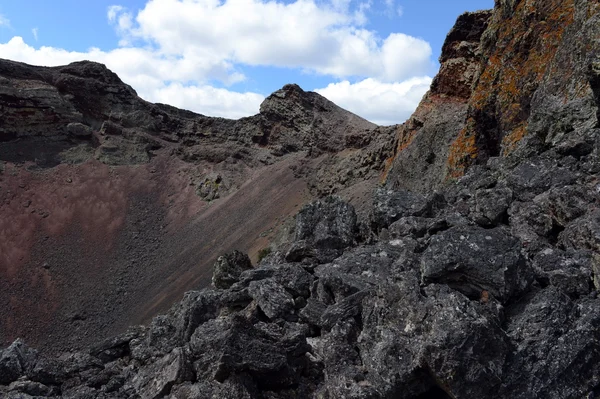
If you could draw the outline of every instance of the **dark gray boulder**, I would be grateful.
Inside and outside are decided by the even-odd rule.
[[[561,232],[559,238],[560,242],[565,248],[574,249],[588,249],[596,252],[596,253],[600,252],[600,208],[578,219],[566,226],[565,230]]]
[[[195,359],[194,368],[198,380],[218,381],[222,382],[234,374],[246,373],[251,376],[255,383],[259,386],[271,388],[276,387],[281,388],[288,387],[298,382],[304,368],[308,366],[307,359],[305,355],[309,348],[306,342],[306,329],[300,325],[287,323],[281,326],[261,322],[253,324],[244,317],[237,315],[236,316],[212,320],[199,327],[190,339],[190,350]]]
[[[265,280],[254,281],[250,283],[248,291],[250,295],[256,302],[258,306],[265,314],[270,319],[285,318],[291,315],[295,308],[294,298],[287,292],[283,286],[271,279],[263,279]]]
[[[552,285],[573,298],[580,297],[589,294],[592,288],[593,270],[593,254],[589,251],[563,251],[559,249],[555,249],[547,248],[536,255],[533,261],[532,265],[536,275],[536,279],[545,286]]]
[[[375,230],[386,228],[396,221],[403,217],[410,216],[422,216],[426,215],[432,206],[424,195],[401,189],[395,190],[378,189],[375,194],[371,224]]]
[[[19,339],[15,341],[8,347],[0,352],[0,385],[7,385],[16,380],[22,375],[31,370],[34,366],[37,359],[37,352],[27,347],[23,341]]]
[[[468,296],[478,298],[486,292],[504,302],[524,291],[532,281],[533,275],[531,269],[520,252],[520,242],[509,234],[504,228],[485,229],[473,226],[453,228],[432,237],[429,247],[425,251],[421,259],[422,281],[427,284],[433,282],[446,284]]]
[[[242,272],[252,268],[252,266],[249,256],[239,251],[233,251],[232,253],[225,255],[219,257],[215,263],[213,272],[212,281],[213,286],[217,288],[224,289],[228,288],[236,282],[237,282]]]
[[[343,249],[355,245],[358,231],[356,214],[353,206],[337,197],[329,197],[323,200],[316,201],[303,207],[296,217],[296,221],[294,241],[286,256],[286,260],[296,262],[306,258],[312,258],[321,263],[331,260],[340,255]]]

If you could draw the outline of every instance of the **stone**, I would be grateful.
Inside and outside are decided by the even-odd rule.
[[[93,131],[90,127],[81,123],[76,122],[72,122],[67,125],[67,130],[70,135],[76,138],[83,139],[88,139],[92,137]]]
[[[423,282],[427,284],[433,282],[446,284],[468,296],[479,298],[484,290],[504,302],[527,289],[533,278],[533,274],[530,267],[520,253],[520,243],[503,228],[485,229],[473,226],[452,228],[433,237],[421,259],[421,270]]]
[[[294,298],[285,289],[285,288],[271,279],[252,281],[249,286],[249,294],[257,303],[259,307],[269,319],[285,318],[292,314],[295,308]]]
[[[380,189],[376,191],[371,225],[376,229],[386,228],[396,221],[405,216],[425,216],[430,205],[427,201],[425,197],[419,194],[404,190],[388,190]]]
[[[251,262],[248,256],[238,251],[233,251],[232,253],[225,255],[219,257],[215,263],[213,272],[212,283],[214,287],[222,289],[228,288],[236,282],[237,282],[242,272],[252,268]]]
[[[199,327],[192,336],[190,342],[190,348],[195,359],[194,367],[198,380],[215,381],[223,382],[233,375],[247,373],[258,386],[277,388],[287,387],[297,382],[300,376],[299,372],[306,366],[305,355],[309,348],[306,343],[305,332],[300,326],[288,325],[281,327],[274,325],[252,324],[240,315],[229,318],[211,320]]]
[[[135,388],[141,397],[152,399],[165,397],[170,391],[172,387],[175,383],[181,383],[185,381],[191,381],[193,377],[191,365],[183,348],[175,348],[172,352],[162,358],[147,366],[140,369],[136,376],[132,379],[131,383]]]
[[[512,190],[506,187],[495,187],[490,189],[480,189],[475,192],[475,207],[473,215],[475,221],[482,226],[496,226],[506,220],[508,217],[507,211],[512,202],[513,195]]]
[[[353,206],[343,201],[338,197],[330,197],[307,205],[296,215],[296,223],[293,243],[286,255],[286,261],[298,262],[305,258],[315,258],[319,263],[324,263],[337,257],[343,249],[355,245],[358,230],[356,213]]]
[[[18,340],[15,341],[8,347],[0,352],[0,385],[7,385],[17,380],[21,376],[29,372],[34,366],[37,359],[37,352],[27,347],[22,340]]]
[[[559,236],[560,243],[566,248],[571,249],[587,249],[600,252],[600,210],[597,209],[574,221],[566,226]]]
[[[588,251],[564,251],[557,249],[547,248],[536,255],[533,260],[532,265],[536,275],[536,279],[545,285],[552,285],[573,298],[581,297],[590,293],[593,269],[593,254]]]

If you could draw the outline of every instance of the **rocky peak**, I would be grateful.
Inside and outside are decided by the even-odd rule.
[[[260,106],[260,117],[265,128],[260,136],[253,139],[264,145],[271,143],[280,145],[283,151],[296,151],[301,148],[306,149],[312,148],[318,151],[339,151],[346,146],[346,138],[358,135],[367,135],[366,131],[374,130],[376,125],[356,115],[341,108],[317,93],[304,91],[297,84],[288,84],[266,98]]]
[[[449,143],[457,137],[464,126],[470,97],[475,83],[481,71],[481,49],[480,40],[485,31],[492,15],[492,11],[480,11],[472,13],[466,13],[458,17],[456,24],[446,38],[440,59],[440,69],[433,81],[430,90],[424,97],[411,117],[397,129],[397,144],[394,155],[387,161],[387,169],[384,175],[389,186],[407,188],[414,191],[426,192],[445,183],[448,171]]]
[[[458,17],[455,25],[447,36],[443,46],[439,61],[441,66],[439,72],[433,80],[431,88],[432,94],[440,94],[469,99],[474,81],[479,72],[479,65],[475,60],[481,56],[479,43],[481,36],[485,30],[492,14],[491,10],[475,12],[468,12]]]
[[[59,69],[60,73],[67,74],[83,78],[96,80],[106,85],[120,86],[119,85],[125,86],[125,83],[120,79],[118,75],[110,70],[103,64],[90,61],[80,61],[78,62],[74,62]]]

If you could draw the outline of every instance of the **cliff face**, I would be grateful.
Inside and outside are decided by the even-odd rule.
[[[575,399],[600,397],[600,151],[597,1],[497,1],[495,10],[461,15],[444,46],[441,71],[418,109],[406,124],[388,129],[374,128],[321,98],[290,84],[267,99],[258,116],[235,122],[204,117],[160,105],[111,105],[108,109],[129,111],[104,114],[102,125],[73,98],[50,109],[33,110],[20,124],[49,124],[43,116],[59,114],[63,124],[75,117],[93,131],[88,139],[75,124],[50,141],[39,132],[23,140],[30,145],[40,139],[49,151],[54,141],[70,150],[84,144],[93,160],[76,167],[103,171],[111,158],[125,164],[111,169],[98,181],[112,183],[111,174],[130,177],[149,206],[134,202],[121,232],[133,261],[126,269],[106,269],[116,276],[106,294],[124,287],[159,287],[159,297],[144,297],[144,289],[118,294],[122,309],[143,309],[155,314],[166,297],[205,276],[212,287],[188,293],[166,313],[86,349],[52,357],[30,348],[20,339],[0,352],[0,395],[7,398],[52,397],[75,398],[428,398]],[[216,242],[250,243],[267,215],[291,215],[293,208],[272,209],[274,203],[286,203],[298,183],[311,187],[310,196],[337,193],[353,199],[377,180],[387,178],[387,184],[375,190],[368,215],[339,197],[326,197],[301,207],[288,238],[255,265],[243,252],[226,250],[215,262],[210,276],[193,268]],[[220,182],[255,176],[208,212],[190,206],[184,214],[196,223],[174,224],[183,199],[167,194],[171,206],[152,207],[164,187],[184,188],[150,176],[193,176],[195,169],[210,165],[223,175],[201,178],[200,196],[221,195]],[[19,266],[3,270],[10,282],[9,310],[0,320],[15,331],[27,331],[27,320],[14,318],[20,291],[49,293],[44,298],[60,297],[53,262],[35,272]],[[8,161],[1,185],[11,193],[26,192],[38,176],[24,167],[43,168],[42,175],[59,176],[49,187],[57,188],[62,166],[50,167],[34,158],[23,164]],[[125,240],[151,219],[156,208],[175,231],[147,225],[154,236]],[[111,192],[110,205],[130,186],[96,186],[94,201]],[[0,145],[6,155],[24,157],[29,153],[13,137]],[[155,244],[177,258],[164,269],[157,269]],[[207,227],[223,223],[228,234],[203,241]],[[35,78],[46,98],[57,98],[47,78]],[[98,229],[91,216],[72,239]],[[25,70],[8,81],[26,86],[33,75]],[[136,286],[127,284],[143,275],[142,269],[162,270]],[[27,209],[42,198],[23,203],[10,196],[7,205]],[[69,320],[73,329],[84,324],[87,314],[75,313]],[[147,161],[126,155],[146,144]],[[57,312],[57,301],[47,301],[40,314]],[[102,282],[99,270],[87,267],[93,282]],[[14,208],[3,216],[30,217]],[[106,137],[119,143],[106,152]],[[27,226],[20,218],[5,226]],[[21,109],[12,104],[7,112],[19,115]],[[54,220],[51,215],[35,212],[41,220]],[[124,96],[140,101],[124,86]],[[311,153],[295,152],[304,145]],[[86,181],[99,177],[95,171]]]
[[[471,164],[484,164],[491,157],[505,157],[519,149],[537,151],[543,150],[569,139],[572,132],[592,129],[598,126],[597,86],[599,21],[598,4],[594,1],[556,1],[543,2],[531,1],[498,1],[493,14],[482,12],[462,15],[447,38],[440,61],[441,71],[419,108],[427,107],[432,97],[440,96],[454,102],[451,110],[438,107],[424,119],[420,111],[402,127],[399,136],[400,143],[405,143],[407,137],[416,139],[412,149],[401,144],[396,153],[388,179],[391,185],[423,191],[438,187],[446,180],[460,178]],[[437,120],[446,121],[449,126],[440,125],[439,129],[427,127]],[[431,162],[434,156],[426,157],[427,148],[434,149],[436,162]],[[458,99],[467,100],[463,106],[458,105]],[[419,177],[433,175],[424,182]]]

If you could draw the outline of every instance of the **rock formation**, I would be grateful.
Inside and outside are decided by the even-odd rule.
[[[252,124],[200,117],[160,105],[144,104],[162,116],[140,133],[134,133],[140,121],[130,124],[127,114],[92,125],[96,114],[81,112],[86,101],[75,96],[59,111],[32,110],[36,127],[28,127],[36,140],[44,140],[45,113],[66,123],[61,145],[91,140],[89,153],[98,158],[105,135],[121,141],[113,153],[156,140],[159,152],[166,148],[182,162],[205,162],[214,147],[197,144],[228,142],[222,131],[236,132],[244,162],[291,162],[299,179],[308,179],[314,196],[335,193],[303,206],[287,236],[253,268],[245,254],[227,250],[215,263],[211,287],[189,292],[165,314],[154,317],[147,326],[134,327],[82,350],[56,355],[40,353],[19,338],[0,353],[0,394],[8,398],[51,397],[80,398],[469,398],[600,398],[600,157],[598,50],[600,6],[594,1],[497,0],[494,10],[461,15],[444,46],[441,70],[417,111],[405,124],[385,130],[357,121],[318,97],[288,85],[268,99]],[[387,179],[374,192],[368,214],[342,198],[368,180]],[[10,64],[17,70],[11,76],[23,85],[55,71]],[[315,108],[323,116],[333,113],[335,124],[324,120],[303,131]],[[339,175],[348,165],[367,167],[365,175]],[[204,121],[178,135],[182,120]],[[345,119],[352,127],[334,130]],[[124,85],[120,94],[135,97]],[[85,139],[86,125],[95,139]],[[48,99],[54,89],[42,86]],[[312,156],[296,153],[308,147]],[[16,128],[7,144],[14,146]],[[284,98],[294,98],[293,104],[280,103]],[[125,155],[128,165],[139,159]],[[15,170],[10,162],[4,176]],[[235,179],[222,172],[220,179]]]

